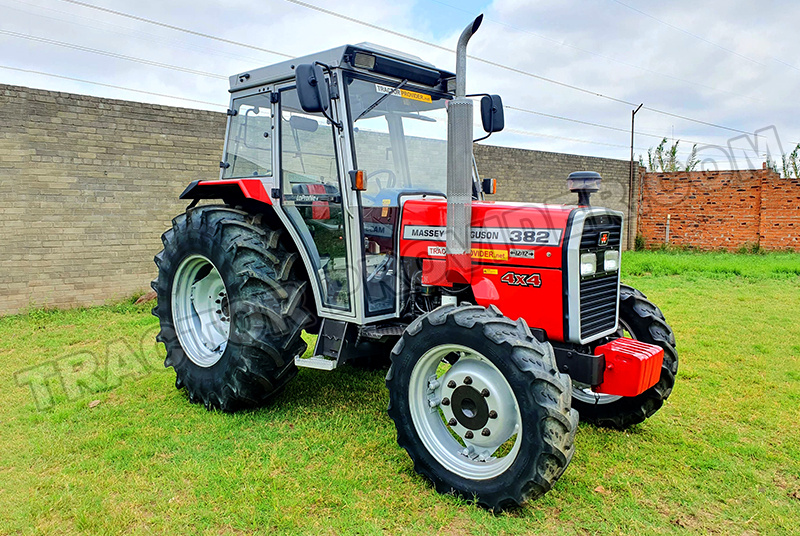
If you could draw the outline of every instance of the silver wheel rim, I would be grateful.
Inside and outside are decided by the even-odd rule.
[[[623,398],[622,396],[599,393],[592,391],[590,386],[582,383],[573,381],[573,398],[586,404],[599,405],[609,404],[617,401]],[[626,331],[632,339],[636,339],[629,327],[626,323],[619,319],[620,330],[616,333],[619,337],[623,337]]]
[[[172,288],[172,311],[174,323],[179,342],[190,360],[197,365],[205,368],[213,366],[221,359],[228,341],[230,330],[229,308],[226,288],[217,268],[205,256],[193,255],[183,260],[176,273]]]
[[[491,479],[505,472],[519,455],[522,439],[522,420],[518,402],[506,378],[492,362],[479,353],[464,346],[448,344],[434,347],[425,353],[413,367],[409,385],[409,409],[415,429],[427,451],[447,470],[464,478],[475,480]],[[479,400],[478,405],[494,414],[481,429],[469,429],[460,422],[468,412],[471,399],[461,397],[467,389],[461,389],[460,394],[454,395],[455,390],[463,386],[471,388],[480,394],[485,389],[488,395],[478,395],[486,404]],[[443,375],[440,371],[447,366],[443,359],[453,353],[460,357]],[[460,399],[458,418],[454,412],[455,399]],[[483,427],[491,431],[488,436],[483,434]]]

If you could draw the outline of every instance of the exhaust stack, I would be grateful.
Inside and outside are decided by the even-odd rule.
[[[456,96],[448,105],[447,185],[446,269],[446,278],[452,283],[469,283],[471,279],[471,225],[472,203],[473,129],[473,101],[466,97],[466,76],[467,44],[482,23],[483,15],[480,15],[463,31],[458,41],[456,63]]]

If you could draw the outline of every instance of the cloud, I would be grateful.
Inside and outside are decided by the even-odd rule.
[[[750,132],[774,125],[787,152],[800,138],[800,128],[794,88],[800,79],[800,62],[794,42],[795,21],[800,20],[800,4],[783,0],[766,4],[737,0],[725,3],[681,0],[657,5],[630,0],[625,3],[729,50],[725,50],[647,17],[612,0],[496,0],[484,9],[487,19],[469,47],[473,55],[616,98]],[[412,53],[447,69],[455,67],[453,54],[283,1],[205,0],[190,1],[116,0],[102,6],[297,56],[344,44],[368,41]],[[6,0],[1,6],[4,29],[226,76],[283,60],[280,56],[192,36],[64,2],[35,0]],[[470,91],[500,93],[508,105],[620,128],[621,132],[508,110],[506,116],[509,132],[494,135],[488,142],[496,144],[627,159],[631,107],[470,60],[467,85]],[[227,82],[36,42],[0,35],[0,64],[217,103],[222,110],[228,101]],[[316,5],[453,49],[460,30],[479,11],[479,4],[440,0],[446,4],[408,0],[312,0]],[[735,133],[643,110],[637,116],[637,154],[658,143],[659,135],[724,145]],[[0,82],[191,107],[199,105],[0,69]]]

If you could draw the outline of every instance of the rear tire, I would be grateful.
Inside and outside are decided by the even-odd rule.
[[[571,386],[568,376],[558,373],[551,345],[536,340],[522,319],[516,322],[504,317],[496,307],[462,306],[443,306],[412,322],[392,352],[392,363],[386,381],[390,396],[388,413],[396,425],[399,445],[407,451],[414,464],[415,471],[429,479],[440,494],[452,493],[477,502],[483,507],[499,511],[540,496],[550,489],[571,461],[579,414],[570,408]],[[431,397],[442,397],[437,409],[429,409]],[[431,384],[432,371],[440,377]]]
[[[302,328],[313,319],[303,306],[307,283],[301,280],[302,270],[294,264],[298,256],[281,243],[282,230],[270,230],[260,223],[260,216],[221,206],[203,206],[189,210],[173,220],[173,227],[162,235],[163,249],[154,259],[160,273],[152,285],[158,296],[158,303],[152,313],[160,319],[161,330],[156,339],[166,345],[165,366],[175,368],[177,388],[186,388],[190,401],[204,404],[206,408],[227,411],[258,406],[279,392],[297,373],[293,358],[305,352],[306,345],[301,336]]]
[[[657,412],[672,392],[678,367],[678,357],[675,338],[672,328],[666,323],[664,315],[658,307],[647,299],[643,293],[629,286],[620,285],[620,324],[636,340],[659,346],[664,349],[664,357],[659,381],[652,387],[636,397],[617,397],[591,393],[577,385],[573,387],[573,407],[579,411],[581,420],[598,426],[612,428],[621,430],[642,422]]]

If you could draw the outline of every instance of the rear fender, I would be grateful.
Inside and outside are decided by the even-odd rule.
[[[201,181],[197,180],[190,183],[180,196],[180,199],[190,199],[194,200],[209,199],[221,199],[229,204],[236,204],[248,199],[270,205],[274,204],[261,179],[230,179],[227,180]]]

